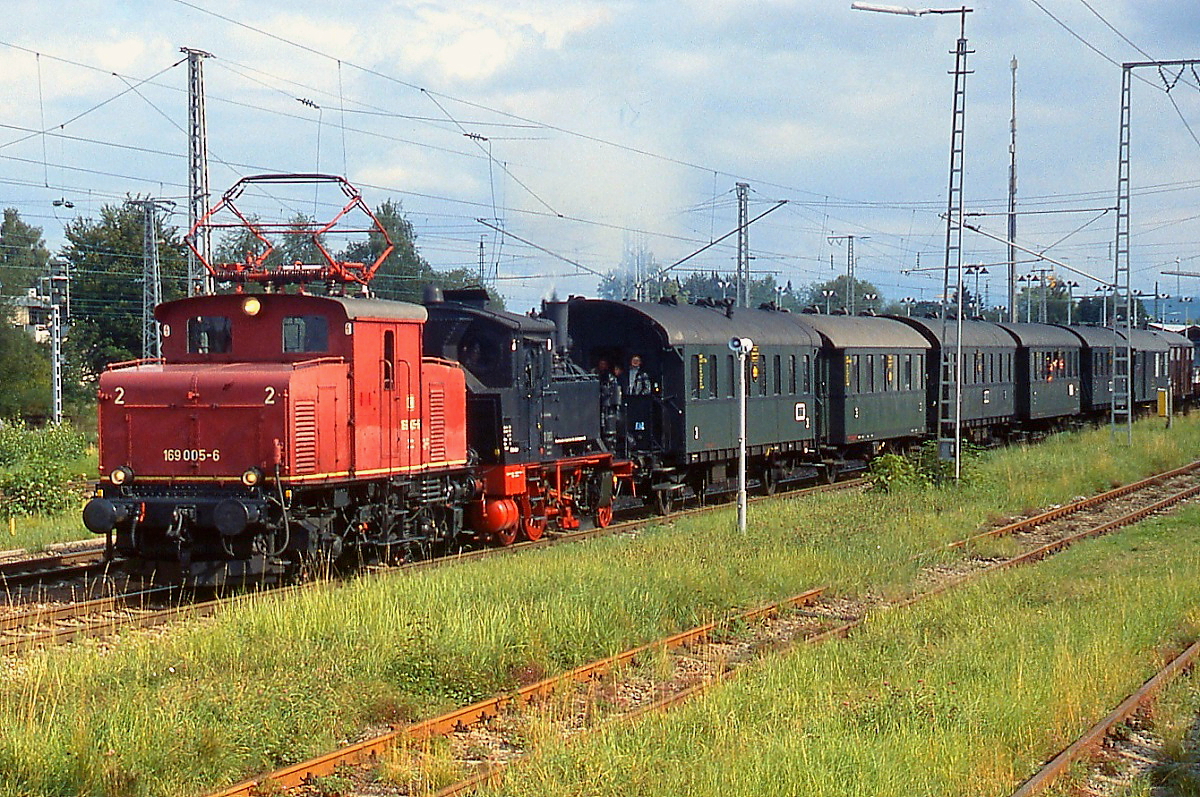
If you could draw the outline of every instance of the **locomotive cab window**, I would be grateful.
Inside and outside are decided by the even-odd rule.
[[[383,370],[382,377],[383,389],[389,391],[394,389],[395,379],[395,334],[393,330],[385,330],[383,340]]]
[[[229,318],[222,316],[204,316],[189,318],[187,322],[187,334],[188,352],[194,354],[213,354],[230,353],[232,346],[232,325]]]
[[[283,349],[284,353],[321,353],[329,351],[328,338],[328,321],[325,316],[290,316],[284,318],[282,327]]]

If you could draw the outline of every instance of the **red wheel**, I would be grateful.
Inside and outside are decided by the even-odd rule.
[[[547,521],[545,517],[526,517],[521,525],[523,530],[525,539],[532,541],[536,541],[542,537],[546,527]]]
[[[501,530],[495,533],[495,537],[496,543],[500,546],[508,546],[513,544],[517,538],[519,526],[515,524],[510,528]]]
[[[613,517],[613,509],[611,504],[597,508],[594,519],[596,528],[605,528],[611,524]]]

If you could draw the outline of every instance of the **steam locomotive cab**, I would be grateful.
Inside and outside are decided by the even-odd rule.
[[[431,295],[425,303],[430,317],[425,330],[425,356],[453,359],[461,364],[467,375],[468,445],[479,463],[484,495],[468,507],[468,523],[480,536],[506,545],[520,537],[537,540],[552,520],[563,529],[577,529],[585,516],[600,526],[611,521],[614,480],[628,474],[628,465],[615,464],[602,439],[599,383],[595,376],[576,368],[557,344],[555,322],[489,308],[486,290],[468,289]]]

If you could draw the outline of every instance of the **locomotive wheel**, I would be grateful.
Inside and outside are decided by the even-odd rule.
[[[770,496],[775,494],[777,490],[779,479],[779,474],[775,467],[769,466],[764,469],[762,476],[762,482],[764,494]]]
[[[547,525],[547,519],[543,516],[532,516],[524,519],[521,525],[524,538],[532,541],[536,541],[542,537]]]
[[[825,480],[826,484],[833,484],[837,481],[840,474],[840,468],[837,463],[829,462],[826,467]]]
[[[613,517],[613,506],[610,504],[604,506],[598,507],[595,513],[594,521],[596,528],[605,528],[611,524]]]
[[[674,511],[675,499],[674,492],[669,489],[656,490],[655,499],[657,512],[661,515],[669,515]]]
[[[496,532],[495,537],[497,544],[501,546],[510,546],[515,542],[518,534],[518,526],[511,528]]]

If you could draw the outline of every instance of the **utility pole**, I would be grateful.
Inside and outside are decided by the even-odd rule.
[[[158,326],[154,318],[154,309],[162,300],[157,228],[158,210],[171,210],[176,203],[148,198],[143,200],[128,200],[126,205],[140,209],[143,214],[143,296],[142,319],[142,358],[156,359],[162,356]]]
[[[62,262],[52,262],[50,268],[48,296],[44,297],[50,304],[50,332],[52,376],[52,419],[54,423],[61,423],[63,413],[63,373],[64,361],[62,353],[62,345],[64,337],[64,326],[70,319],[70,281],[69,266]]]
[[[1017,178],[1016,152],[1016,75],[1018,64],[1015,54],[1011,60],[1012,82],[1012,112],[1010,124],[1010,157],[1008,211],[1008,293],[1009,321],[1015,323],[1018,319],[1016,304],[1016,249],[1013,243],[1016,239],[1017,227],[1016,204]]]
[[[479,280],[481,285],[486,285],[485,262],[485,236],[481,235],[479,246],[479,263],[478,270]]]
[[[736,301],[738,307],[747,308],[749,304],[750,281],[749,264],[750,258],[748,244],[748,197],[749,183],[739,182],[735,184],[738,206],[738,225],[737,248],[736,277],[735,281],[737,290]]]
[[[847,264],[846,268],[847,280],[845,295],[845,305],[847,314],[855,315],[855,266],[854,243],[855,239],[864,240],[870,236],[858,236],[850,234],[838,236],[830,236],[826,239],[832,244],[845,241],[847,246]]]
[[[209,186],[205,101],[202,65],[203,59],[212,57],[211,53],[197,49],[184,47],[180,51],[188,55],[189,142],[189,230],[194,230],[198,222],[208,210]],[[192,296],[213,293],[212,277],[195,253],[188,249],[188,295]],[[195,248],[202,254],[205,261],[211,262],[211,241],[207,229],[196,231]]]
[[[1169,93],[1186,69],[1200,65],[1200,60],[1191,59],[1172,61],[1128,62],[1122,64],[1122,77],[1119,140],[1116,228],[1114,255],[1114,338],[1117,327],[1117,309],[1123,300],[1125,309],[1126,342],[1122,346],[1114,339],[1113,354],[1114,369],[1113,398],[1111,409],[1111,422],[1114,435],[1119,423],[1125,423],[1127,443],[1132,444],[1133,411],[1131,397],[1132,330],[1134,326],[1134,301],[1130,286],[1130,129],[1132,72],[1137,68],[1153,67],[1160,73]],[[1179,68],[1174,81],[1170,80],[1164,69]]]

